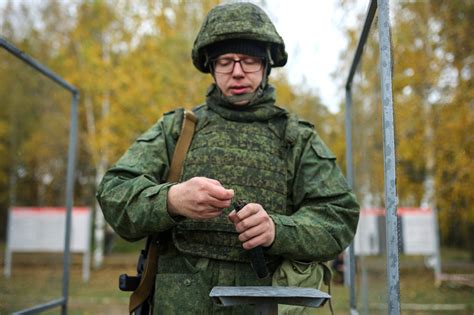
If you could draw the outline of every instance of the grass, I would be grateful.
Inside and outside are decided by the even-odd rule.
[[[120,292],[117,287],[118,275],[122,273],[134,274],[136,260],[141,244],[127,244],[119,240],[112,253],[105,257],[104,265],[98,270],[91,270],[89,282],[82,281],[82,258],[78,255],[73,255],[69,291],[68,314],[92,314],[127,314],[128,300],[129,293]],[[435,287],[433,272],[425,267],[423,257],[409,256],[402,256],[400,260],[400,285],[402,313],[412,315],[439,314],[474,314],[474,288],[463,287],[453,283],[443,283],[440,288]],[[6,314],[38,304],[61,298],[62,260],[61,255],[29,254],[14,254],[12,275],[9,280],[0,275],[0,314]],[[358,261],[358,270],[357,305],[360,313],[387,314],[385,257],[366,257],[363,262]],[[443,250],[443,271],[474,274],[474,265],[468,262],[467,257],[463,251],[455,250]],[[333,284],[332,288],[333,304],[336,314],[349,314],[349,290],[346,286]],[[45,311],[45,314],[60,314],[60,308]],[[362,290],[362,280],[367,282],[367,295]],[[362,264],[367,267],[366,277],[362,279]],[[316,314],[330,314],[326,307]],[[4,252],[0,245],[0,256]],[[442,309],[437,311],[432,310],[437,307]],[[3,266],[3,255],[1,261]]]

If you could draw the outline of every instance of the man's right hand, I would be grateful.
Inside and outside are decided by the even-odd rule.
[[[178,215],[193,219],[209,219],[221,215],[222,209],[230,206],[234,194],[234,190],[224,188],[219,181],[204,177],[195,177],[184,182],[171,186],[168,192],[168,198],[167,203],[168,211],[173,217]]]

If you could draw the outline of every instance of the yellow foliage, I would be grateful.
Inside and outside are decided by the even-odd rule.
[[[470,1],[430,1],[426,2],[401,2],[392,7],[393,92],[395,120],[397,172],[397,187],[400,206],[419,206],[424,200],[438,208],[442,239],[451,244],[469,247],[474,259],[474,247],[471,242],[474,231],[474,193],[471,188],[474,184],[474,138],[471,131],[474,127],[474,110],[473,105],[474,43],[471,39],[474,16],[474,3]],[[371,189],[382,184],[382,157],[381,119],[380,80],[376,66],[378,62],[377,25],[374,23],[355,82],[353,119],[354,129],[356,188],[363,200],[370,194],[368,206],[383,206],[383,191]],[[353,50],[356,43],[350,29],[347,33]],[[346,8],[355,1],[340,0]],[[434,191],[430,191],[430,179],[434,179]]]

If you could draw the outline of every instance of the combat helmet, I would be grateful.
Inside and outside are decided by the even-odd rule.
[[[260,42],[264,43],[266,46],[268,62],[271,67],[281,67],[285,65],[288,57],[285,48],[283,40],[276,30],[272,22],[265,12],[257,6],[251,3],[233,3],[216,6],[208,13],[194,42],[192,53],[192,60],[196,68],[205,73],[210,72],[207,48],[218,42],[235,39],[242,39]]]

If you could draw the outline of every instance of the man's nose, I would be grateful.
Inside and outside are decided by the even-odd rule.
[[[233,66],[232,76],[235,77],[240,77],[244,76],[245,72],[244,72],[240,63],[241,62],[234,62],[234,68]]]

